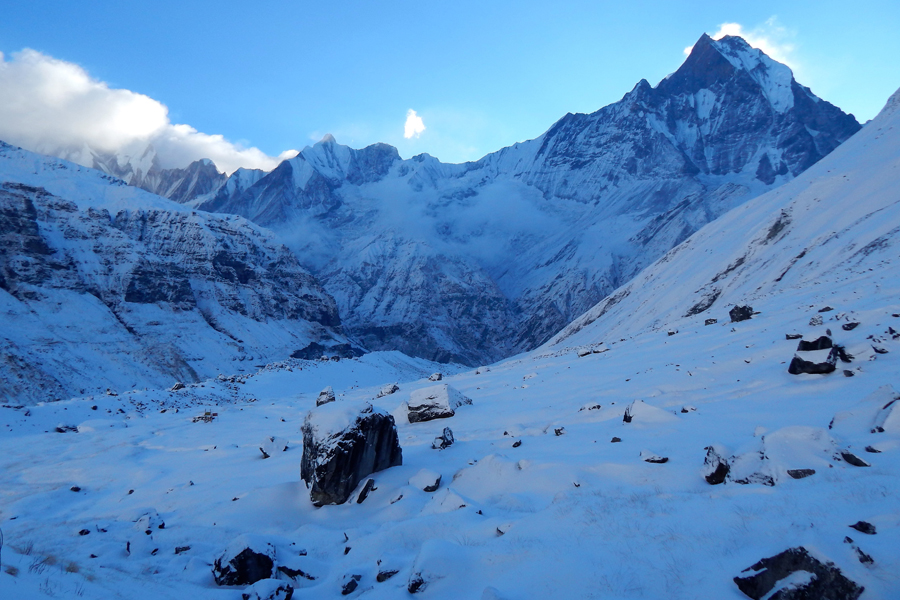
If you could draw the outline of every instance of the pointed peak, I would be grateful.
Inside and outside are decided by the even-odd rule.
[[[337,144],[336,140],[332,134],[328,133],[326,133],[318,143],[321,144]]]

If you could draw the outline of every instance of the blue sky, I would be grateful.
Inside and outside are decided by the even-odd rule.
[[[799,80],[818,95],[865,120],[873,117],[900,83],[900,4],[895,0],[848,3],[823,0],[812,2],[590,2],[584,1],[326,2],[168,2],[136,3],[95,0],[89,3],[33,0],[6,9],[0,24],[0,49],[7,67],[23,59],[15,54],[28,47],[47,57],[79,66],[94,82],[148,96],[168,109],[168,120],[274,156],[287,149],[299,149],[330,132],[342,143],[359,147],[382,140],[398,147],[404,158],[424,151],[450,162],[476,159],[513,142],[538,136],[566,112],[590,112],[617,100],[644,77],[654,85],[683,62],[685,50],[704,32],[715,33],[723,23],[732,23],[788,61]],[[426,128],[411,139],[404,138],[404,124],[412,108]]]

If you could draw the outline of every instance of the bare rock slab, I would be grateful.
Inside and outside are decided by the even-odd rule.
[[[408,418],[410,423],[423,422],[441,418],[448,418],[454,416],[456,409],[463,405],[471,405],[473,401],[454,388],[447,384],[441,384],[412,391],[408,405]]]

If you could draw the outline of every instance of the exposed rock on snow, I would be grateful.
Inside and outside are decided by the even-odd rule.
[[[786,472],[791,478],[796,479],[802,479],[810,476],[815,474],[817,472],[813,469],[788,469]]]
[[[234,540],[219,557],[214,560],[213,573],[216,583],[221,586],[226,585],[231,586],[253,584],[261,580],[272,578],[274,574],[275,558],[275,547],[257,536],[243,535]]]
[[[408,406],[408,418],[410,423],[429,421],[435,419],[452,417],[459,406],[472,404],[472,400],[468,398],[454,388],[447,384],[440,384],[435,386],[414,390],[410,395]]]
[[[876,535],[876,530],[875,526],[870,523],[863,521],[858,521],[858,522],[849,526],[866,535]]]
[[[370,493],[375,490],[375,483],[374,479],[369,478],[365,483],[357,498],[357,504],[363,503],[367,498]]]
[[[440,381],[444,378],[443,377],[442,373],[438,372],[436,372],[429,376],[428,379],[429,381],[434,382]]]
[[[734,581],[742,592],[754,600],[760,600],[764,597],[783,600],[814,598],[833,600],[857,600],[865,589],[845,577],[840,570],[831,562],[823,562],[814,557],[803,547],[797,547],[768,558],[763,559],[742,572],[754,572],[750,575],[734,577]]]
[[[850,409],[836,414],[829,424],[829,428],[842,435],[851,436],[866,432],[877,433],[886,432],[900,433],[900,413],[896,410],[900,396],[892,385],[886,385],[879,388],[864,398]]]
[[[729,461],[724,457],[724,448],[713,446],[706,447],[707,452],[702,473],[707,482],[712,485],[716,485],[724,483],[730,470]]]
[[[278,453],[284,452],[288,449],[288,444],[286,440],[279,437],[272,436],[264,438],[263,442],[260,447],[260,450],[264,459],[272,456]]]
[[[334,391],[332,386],[328,386],[320,392],[317,398],[316,403],[316,407],[335,401],[335,396]]]
[[[646,403],[642,400],[635,400],[626,407],[622,422],[631,423],[636,420],[637,423],[663,423],[677,420],[677,417],[672,413]]]
[[[243,600],[292,600],[294,590],[292,586],[282,581],[274,579],[262,579],[243,591],[241,596]]]
[[[748,304],[743,306],[735,306],[729,311],[729,315],[732,322],[738,322],[750,319],[753,313],[753,309]]]
[[[668,462],[668,457],[662,457],[655,454],[647,450],[643,450],[640,454],[641,459],[645,462],[657,464],[663,464]]]
[[[808,360],[795,354],[788,368],[788,373],[795,375],[800,374],[827,374],[835,372],[838,353],[832,348],[822,360]]]
[[[310,499],[315,506],[345,503],[361,480],[372,473],[402,464],[402,453],[393,417],[385,412],[367,405],[363,408],[333,403],[310,410],[303,424],[303,455],[301,465],[301,477],[310,490]]]
[[[396,383],[392,383],[386,385],[382,387],[377,395],[377,398],[385,397],[399,391],[399,387]]]
[[[341,588],[341,594],[346,596],[352,593],[356,590],[358,586],[362,576],[358,574],[348,574],[343,577]]]
[[[797,351],[814,351],[827,349],[831,349],[833,345],[831,338],[824,336],[820,336],[819,338],[813,341],[809,341],[801,340],[798,345]]]
[[[422,469],[408,481],[410,485],[427,492],[434,492],[439,489],[442,478],[440,474],[428,469]]]
[[[445,427],[441,436],[435,438],[432,444],[432,448],[442,450],[448,447],[453,444],[455,440],[452,431],[449,427]]]
[[[871,465],[867,462],[848,450],[840,451],[840,455],[843,460],[849,464],[856,467],[870,467]]]

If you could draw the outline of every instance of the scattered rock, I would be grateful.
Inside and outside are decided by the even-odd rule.
[[[344,576],[342,583],[342,587],[341,594],[345,596],[350,594],[358,588],[359,582],[361,579],[361,575],[357,574],[349,574]]]
[[[823,323],[823,319],[821,315],[814,315],[809,321],[809,326],[821,326]]]
[[[738,322],[750,319],[753,313],[753,309],[748,305],[743,306],[735,306],[729,311],[729,315],[731,319],[731,322]]]
[[[442,450],[448,447],[453,444],[455,440],[452,431],[449,427],[445,427],[441,436],[435,438],[432,445],[432,448]]]
[[[705,326],[712,325],[717,323],[717,319],[715,318],[710,318],[705,320]]]
[[[486,366],[482,366],[482,367],[477,368],[475,374],[478,375],[483,374],[490,371],[490,368]]]
[[[70,486],[70,491],[75,492],[80,492],[82,488],[78,486],[72,486],[71,488]]]
[[[443,377],[442,373],[438,372],[436,372],[429,376],[427,380],[434,382],[440,381],[444,378]]]
[[[797,351],[815,351],[833,348],[833,342],[828,336],[820,336],[819,338],[813,341],[809,341],[801,340],[798,345]]]
[[[716,485],[724,483],[730,471],[730,466],[729,462],[724,456],[723,450],[714,446],[708,446],[706,449],[707,453],[704,460],[703,475],[707,482],[712,485]]]
[[[851,370],[845,370],[847,369],[843,370],[843,375],[846,377],[851,377],[855,376],[855,373]]]
[[[865,589],[845,577],[837,567],[831,562],[824,563],[811,556],[805,548],[797,546],[772,557],[763,559],[742,572],[755,572],[745,577],[738,576],[733,579],[743,593],[754,600],[760,600],[765,597],[780,600],[802,600],[806,599],[841,600],[857,600]],[[785,581],[790,575],[799,574]],[[769,594],[779,586],[773,595]]]
[[[558,436],[562,436],[565,432],[565,427],[562,427],[558,428],[554,428],[555,435],[558,437]]]
[[[678,333],[678,331],[676,330],[669,330],[668,332],[668,336],[672,336]]]
[[[399,570],[383,570],[379,571],[376,577],[376,582],[381,583],[388,580],[398,573],[399,573]]]
[[[592,354],[593,353],[591,349],[582,349],[578,351],[577,350],[577,355],[579,358],[587,356]]]
[[[333,403],[310,411],[305,419],[303,427],[303,454],[301,462],[301,477],[310,489],[310,498],[315,506],[345,503],[361,480],[372,473],[402,464],[402,453],[393,417],[385,412],[367,405],[362,410]]]
[[[332,386],[328,386],[320,392],[317,398],[316,403],[316,407],[321,406],[325,404],[330,403],[335,401],[335,395]]]
[[[641,423],[662,422],[677,420],[677,416],[670,412],[648,404],[641,400],[633,400],[626,408],[623,418],[623,423],[632,423],[634,419]]]
[[[413,573],[410,578],[407,588],[408,592],[411,594],[422,592],[428,586],[420,573]]]
[[[176,546],[174,553],[177,555],[179,555],[188,551],[191,549],[191,546]]]
[[[801,479],[815,474],[817,472],[813,469],[788,469],[787,474],[794,479]]]
[[[874,447],[870,445],[871,446],[866,446],[865,451],[871,453],[881,453],[881,451]]]
[[[366,482],[357,499],[357,504],[361,504],[368,496],[368,495],[377,488],[374,487],[375,483],[374,479],[369,478]]]
[[[833,307],[829,306],[826,306],[822,308],[817,312],[822,313],[829,312],[834,310]]]
[[[875,353],[880,354],[885,354],[889,353],[889,351],[883,347],[872,345],[872,347]]]
[[[516,440],[512,445],[513,448],[517,448],[521,446],[522,445],[522,441],[520,440]]]
[[[396,383],[392,383],[386,385],[382,387],[377,395],[377,398],[385,397],[399,391],[399,387]]]
[[[800,339],[802,338],[802,334],[797,333],[795,334],[785,334],[786,339],[789,340],[793,340]]]
[[[863,521],[859,521],[851,526],[850,527],[864,534],[871,535],[876,535],[876,529],[874,525],[870,523]]]
[[[243,600],[292,600],[294,590],[292,586],[282,581],[274,579],[262,579],[245,589],[241,596]]]
[[[455,409],[463,405],[471,405],[473,401],[446,383],[412,391],[408,405],[408,417],[410,423],[423,422],[435,419],[452,417],[455,413]]]
[[[611,440],[611,443],[618,443],[622,441],[621,438],[617,437],[613,437]]]
[[[273,545],[258,538],[247,535],[242,535],[234,540],[214,562],[213,573],[217,585],[250,585],[262,580],[272,578],[274,573],[275,549]]]
[[[850,331],[854,329],[860,325],[860,323],[858,322],[850,322],[842,325],[842,329],[845,331]]]
[[[645,450],[640,453],[641,459],[645,462],[657,464],[663,464],[668,462],[668,457],[661,457],[651,452]]]
[[[428,469],[422,469],[408,481],[410,485],[429,493],[437,491],[439,489],[442,477],[441,475]]]
[[[860,563],[868,565],[874,564],[874,560],[871,556],[864,552],[857,546],[855,546],[854,549],[857,555],[857,557]]]
[[[871,465],[865,461],[848,451],[841,451],[840,454],[841,458],[849,464],[853,466],[860,467],[870,467]]]
[[[77,432],[78,430],[77,426],[74,426],[61,424],[54,429],[58,433]]]
[[[697,410],[695,406],[689,405],[684,405],[681,409],[680,413],[686,414],[691,412],[695,412]]]
[[[81,536],[85,536],[90,534],[90,530],[88,529],[83,529],[78,532],[78,534]]]

